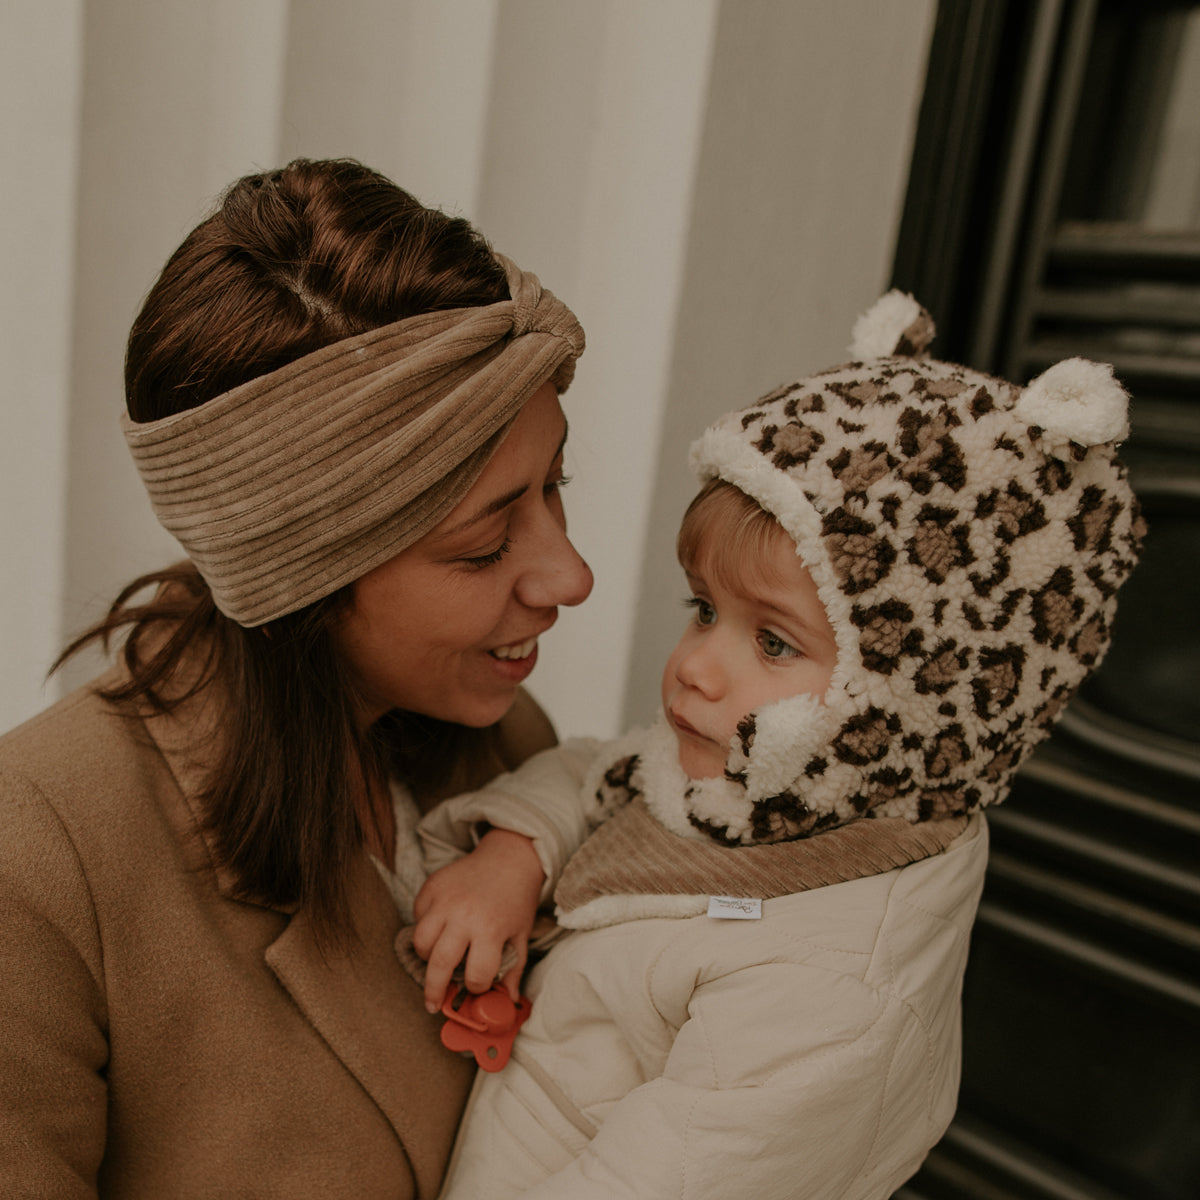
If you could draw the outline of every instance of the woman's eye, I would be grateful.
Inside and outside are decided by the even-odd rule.
[[[571,481],[571,477],[560,474],[558,477],[548,480],[543,488],[544,494],[549,495],[555,492],[559,492],[567,486]]]
[[[466,557],[461,560],[464,564],[473,569],[482,569],[499,563],[511,548],[511,541],[507,537],[496,550],[486,554],[478,556]]]
[[[762,630],[759,636],[759,642],[764,654],[770,658],[781,658],[798,656],[799,652],[782,638],[767,630]]]
[[[706,626],[714,624],[717,618],[716,610],[710,603],[697,597],[690,597],[685,601],[685,605],[694,610],[696,620],[699,625]]]

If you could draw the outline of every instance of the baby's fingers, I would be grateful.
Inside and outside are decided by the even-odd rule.
[[[496,979],[502,960],[504,944],[491,939],[475,939],[467,953],[464,970],[464,982],[469,991],[480,993],[488,990]]]
[[[428,956],[425,983],[425,1001],[427,1010],[432,1013],[440,1009],[447,989],[455,969],[462,959],[467,947],[466,939],[447,934],[438,939]]]
[[[512,966],[503,976],[500,981],[507,991],[511,999],[515,1002],[519,1002],[522,977],[527,959],[527,942],[524,938],[510,942],[516,952],[516,958]]]
[[[412,930],[412,945],[417,954],[428,962],[446,927],[446,920],[435,915],[431,916],[419,916]]]

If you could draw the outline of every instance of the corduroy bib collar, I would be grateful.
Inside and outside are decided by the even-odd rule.
[[[727,847],[708,841],[681,837],[662,827],[638,796],[610,817],[569,861],[555,892],[558,925],[573,929],[597,928],[631,918],[693,916],[705,912],[710,895],[769,899],[879,874],[942,852],[968,825],[965,816],[914,824],[900,818],[862,819],[808,838],[766,845]]]

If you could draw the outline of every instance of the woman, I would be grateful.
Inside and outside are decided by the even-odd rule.
[[[569,310],[486,244],[467,223],[424,208],[387,180],[353,162],[304,162],[241,180],[168,262],[136,321],[128,345],[126,437],[159,518],[187,550],[189,563],[134,581],[101,624],[65,651],[127,631],[121,665],[0,741],[0,942],[7,981],[0,993],[0,1151],[6,1196],[403,1196],[435,1194],[471,1077],[467,1066],[440,1047],[437,1025],[392,950],[399,918],[385,883],[410,846],[412,820],[395,818],[489,777],[554,741],[548,721],[520,689],[558,605],[583,601],[591,575],[567,539],[559,492],[566,427],[557,396],[569,384],[584,335]],[[497,829],[483,838],[483,856],[541,880],[529,842]]]

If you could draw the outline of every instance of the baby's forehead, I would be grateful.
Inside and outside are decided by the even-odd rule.
[[[690,578],[746,599],[768,599],[776,605],[788,604],[799,609],[809,597],[812,584],[807,565],[798,553],[796,543],[776,522],[741,537],[726,536],[720,529],[703,530],[696,542],[694,553],[682,565]]]
[[[796,544],[777,519],[738,489],[722,484],[721,490],[712,494],[685,519],[690,534],[681,550],[688,561],[683,562],[685,569],[705,563],[733,570],[772,570],[774,564],[797,552]]]

